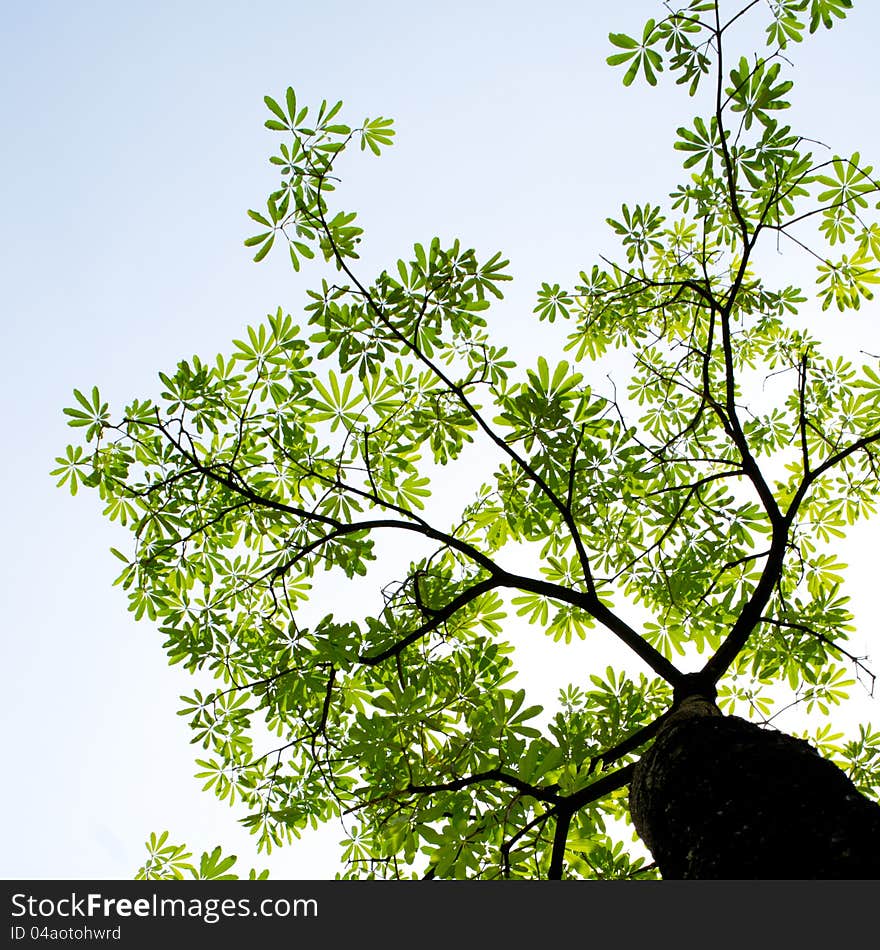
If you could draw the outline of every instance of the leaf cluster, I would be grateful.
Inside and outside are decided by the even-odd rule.
[[[718,685],[721,708],[769,719],[791,705],[824,714],[843,701],[857,674],[871,675],[845,645],[854,625],[834,544],[855,521],[873,514],[880,485],[880,365],[829,355],[794,319],[810,298],[799,286],[773,286],[758,274],[759,247],[783,241],[816,262],[815,302],[842,315],[869,301],[880,270],[879,186],[860,154],[815,156],[812,144],[780,122],[793,87],[782,51],[846,16],[849,0],[783,0],[766,5],[768,51],[725,65],[726,36],[760,6],[749,2],[725,22],[717,3],[693,0],[633,35],[612,33],[610,64],[624,67],[624,84],[670,72],[692,97],[708,94],[706,111],[676,133],[686,177],[664,203],[628,202],[607,221],[620,253],[585,269],[571,287],[545,281],[537,293],[535,317],[567,328],[564,354],[541,353],[519,368],[488,319],[509,277],[507,259],[433,237],[371,279],[359,270],[357,216],[334,206],[341,157],[353,142],[377,155],[394,140],[390,119],[344,124],[341,103],[309,110],[289,88],[280,101],[267,96],[268,128],[284,139],[271,160],[282,180],[251,218],[262,229],[245,242],[258,262],[286,243],[292,267],[318,257],[331,265],[295,320],[281,308],[245,330],[229,356],[183,360],[160,378],[159,392],[112,414],[96,387],[64,411],[84,440],[56,460],[58,484],[96,489],[107,516],[132,532],[118,579],[134,615],[160,627],[168,656],[201,680],[179,710],[191,726],[204,788],[247,811],[244,822],[266,852],[331,819],[342,821],[347,877],[645,877],[655,872],[626,847],[626,789],[634,763],[682,688]],[[541,710],[518,686],[505,629],[517,617],[557,642],[614,637],[630,650],[638,672],[575,670],[555,709]],[[492,464],[452,523],[435,516],[435,484],[471,450]],[[164,836],[152,838],[142,877],[224,876],[230,859],[207,853],[198,869]],[[853,743],[823,740],[864,789],[877,789],[877,736],[867,726]],[[405,549],[409,563],[392,582],[381,578],[374,610],[338,593],[377,578],[389,537]],[[599,389],[599,361],[616,349],[630,359],[626,387]],[[513,549],[533,551],[533,569],[511,571],[504,560]]]

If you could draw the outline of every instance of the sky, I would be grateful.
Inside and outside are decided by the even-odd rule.
[[[624,89],[620,73],[605,65],[608,31],[638,31],[646,18],[663,14],[657,0],[610,3],[446,0],[443,4],[328,2],[51,2],[36,0],[7,9],[0,44],[0,101],[5,127],[0,159],[2,340],[9,360],[0,384],[8,442],[1,474],[7,543],[2,548],[5,780],[2,784],[0,874],[4,879],[128,879],[142,862],[147,834],[166,829],[197,854],[218,844],[277,877],[326,878],[338,871],[338,828],[312,835],[266,860],[235,822],[240,815],[199,788],[187,723],[174,713],[190,677],[167,665],[156,629],[131,617],[109,547],[125,547],[128,533],[102,519],[98,497],[85,491],[73,499],[48,476],[54,459],[75,436],[61,412],[74,389],[98,385],[113,407],[155,392],[157,373],[196,353],[210,359],[280,304],[296,317],[321,268],[292,273],[282,254],[255,265],[241,242],[253,232],[245,211],[262,205],[276,178],[267,159],[276,146],[262,99],[293,85],[301,102],[343,99],[350,125],[377,114],[395,118],[397,143],[378,160],[367,153],[352,163],[341,193],[366,230],[362,259],[368,275],[392,264],[415,243],[458,236],[484,258],[501,249],[516,277],[492,318],[516,357],[530,363],[552,335],[544,324],[535,338],[534,293],[542,281],[568,283],[614,246],[604,220],[624,201],[660,201],[680,179],[680,158],[671,148],[675,128],[693,116],[694,106],[673,83]],[[794,49],[794,128],[840,151],[880,161],[874,74],[880,5],[859,0],[847,23]],[[871,595],[877,522],[860,525],[841,550],[851,565],[848,588],[859,620],[854,649],[879,655]],[[814,325],[833,342],[880,353],[877,303],[842,317],[830,311]],[[552,697],[572,666],[564,647],[542,644],[529,684]],[[842,721],[880,721],[878,700],[858,694]],[[790,254],[777,263],[798,267]]]

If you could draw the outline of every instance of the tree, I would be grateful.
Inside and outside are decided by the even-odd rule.
[[[859,155],[836,156],[781,124],[792,82],[784,76],[790,47],[845,18],[852,0],[792,0],[739,6],[693,0],[632,36],[612,33],[610,64],[624,67],[624,84],[669,70],[707,112],[676,132],[687,175],[665,204],[627,204],[608,222],[621,243],[621,259],[594,264],[568,289],[545,282],[538,295],[536,318],[567,327],[564,355],[542,355],[520,373],[485,314],[508,278],[506,260],[433,238],[371,281],[359,270],[357,217],[335,203],[342,167],[354,145],[379,155],[395,134],[386,117],[345,125],[340,104],[305,107],[290,88],[280,100],[266,97],[281,183],[253,218],[256,262],[283,244],[295,269],[318,254],[331,267],[304,307],[305,330],[280,308],[211,363],[195,357],[162,374],[159,398],[134,400],[114,418],[95,387],[65,411],[85,439],[58,460],[59,484],[97,488],[107,514],[135,534],[118,579],[136,617],[158,622],[170,660],[209,680],[184,699],[206,788],[250,812],[243,820],[267,852],[320,822],[345,817],[347,873],[353,877],[860,877],[880,874],[880,734],[867,725],[849,742],[822,726],[808,743],[740,717],[770,720],[773,701],[827,713],[869,669],[845,646],[853,623],[833,542],[876,508],[880,443],[880,359],[857,369],[841,357],[828,356],[794,318],[810,301],[797,286],[774,287],[757,275],[765,247],[792,246],[817,263],[815,300],[825,312],[858,309],[880,277],[879,185]],[[559,641],[610,634],[631,651],[636,672],[610,669],[561,690],[557,708],[544,715],[517,686],[503,622],[512,612]],[[392,539],[409,561],[372,616],[352,618],[347,604],[322,603],[321,579],[328,571],[352,582],[381,575]],[[494,467],[452,524],[431,513],[431,487],[477,454]],[[183,848],[155,834],[141,876],[227,876],[233,863],[216,849],[195,868]],[[765,52],[728,61],[729,40],[761,10],[768,14]],[[615,350],[631,361],[626,391],[594,385]],[[630,818],[654,862],[625,848]],[[512,549],[530,552],[529,569],[510,568]]]

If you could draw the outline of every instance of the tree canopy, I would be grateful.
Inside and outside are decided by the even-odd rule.
[[[636,34],[612,33],[609,60],[628,85],[670,74],[702,112],[675,131],[685,175],[664,202],[626,204],[607,219],[619,254],[588,265],[569,286],[545,282],[537,294],[535,321],[565,326],[565,349],[517,367],[489,313],[510,277],[505,256],[428,238],[375,277],[361,273],[357,216],[337,201],[344,163],[357,151],[378,155],[393,143],[393,122],[381,116],[350,124],[340,103],[302,104],[293,89],[266,101],[280,183],[252,218],[256,233],[245,242],[258,262],[281,249],[294,267],[327,265],[296,319],[281,308],[244,331],[229,355],[187,359],[160,375],[161,391],[112,413],[97,387],[79,392],[65,412],[83,439],[56,462],[59,484],[97,489],[108,517],[132,530],[133,545],[117,554],[132,613],[158,625],[170,660],[197,675],[180,711],[190,721],[204,787],[246,812],[242,820],[266,852],[327,821],[343,819],[345,875],[350,877],[527,878],[651,878],[657,869],[631,845],[627,791],[634,767],[677,697],[712,689],[722,710],[764,719],[790,703],[825,714],[872,673],[846,646],[854,624],[834,547],[849,526],[875,512],[880,481],[880,358],[855,366],[808,332],[797,315],[818,306],[830,322],[868,303],[880,278],[880,184],[860,154],[839,155],[785,125],[792,47],[844,19],[853,0],[754,0],[737,5],[693,0],[676,8],[665,5]],[[575,670],[550,711],[532,704],[518,684],[504,625],[514,615],[558,641],[613,636],[631,652],[638,671]],[[846,741],[825,722],[810,738],[872,798],[880,788],[880,732],[867,725]],[[234,863],[217,849],[196,865],[165,835],[152,835],[141,877],[228,876]],[[433,517],[431,498],[476,450],[492,467],[453,521]],[[785,245],[815,263],[814,287],[772,285],[760,276],[764,252]],[[324,572],[378,583],[376,603],[325,603],[320,584]],[[761,15],[766,47],[750,55],[730,55],[731,40]],[[406,552],[409,565],[392,584],[382,570],[388,544]],[[610,383],[601,367],[611,353],[630,361],[625,388]],[[529,551],[530,569],[511,568],[510,551]]]

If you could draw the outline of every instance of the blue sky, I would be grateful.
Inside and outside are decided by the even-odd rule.
[[[263,96],[294,86],[301,102],[344,99],[351,122],[380,114],[396,119],[397,144],[378,161],[368,154],[352,164],[343,189],[345,205],[359,211],[366,234],[363,258],[366,273],[391,265],[417,241],[458,236],[484,254],[505,251],[516,278],[495,318],[516,356],[534,358],[533,293],[542,280],[569,282],[613,244],[603,222],[623,201],[660,200],[679,179],[679,158],[670,148],[675,127],[694,115],[694,105],[671,84],[623,89],[619,74],[604,64],[609,30],[633,31],[663,8],[654,0],[607,4],[557,0],[427,4],[331,2],[35,2],[8,9],[0,42],[4,145],[0,152],[3,244],[0,274],[7,367],[2,380],[7,453],[1,472],[7,539],[2,558],[5,762],[0,875],[7,878],[126,878],[141,864],[146,834],[166,828],[197,851],[223,841],[248,864],[263,866],[229,808],[198,789],[186,722],[175,715],[176,699],[192,682],[166,665],[157,631],[129,618],[124,593],[111,585],[117,564],[107,549],[126,545],[125,531],[103,522],[97,498],[57,490],[47,471],[70,438],[61,410],[73,389],[97,384],[114,405],[153,392],[157,372],[196,352],[210,358],[280,303],[295,316],[320,269],[293,275],[281,254],[258,267],[240,244],[252,232],[245,211],[260,205],[275,179],[267,161],[276,141],[264,128]],[[791,121],[806,135],[880,161],[880,130],[876,121],[876,36],[880,34],[880,5],[860,0],[846,25],[793,50],[796,84]],[[861,611],[865,651],[878,636],[869,598],[876,523],[854,532],[850,592]],[[282,852],[273,873],[307,878],[333,876],[338,832]],[[842,319],[831,313],[815,325],[828,337],[880,353],[876,303]],[[551,649],[540,672],[551,683],[568,659]],[[861,701],[857,714],[880,725],[876,701]]]

